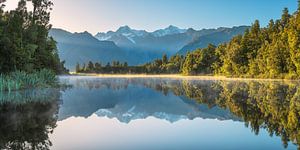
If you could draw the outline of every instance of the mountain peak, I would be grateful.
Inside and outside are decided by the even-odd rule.
[[[161,37],[163,36],[177,34],[186,32],[186,29],[181,29],[173,25],[169,25],[167,28],[154,31],[152,34],[157,37]]]
[[[164,29],[179,29],[179,28],[173,25],[170,25],[166,28]]]
[[[197,31],[195,29],[191,28],[189,28],[189,30],[188,28],[186,32],[189,33],[195,33]]]
[[[94,36],[90,33],[86,31],[82,32],[75,32],[74,35],[78,35],[83,36],[93,37]]]
[[[131,28],[127,25],[123,26],[122,26],[115,32],[127,32],[131,31]]]

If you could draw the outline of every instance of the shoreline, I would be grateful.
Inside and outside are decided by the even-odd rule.
[[[103,78],[166,78],[171,79],[198,80],[211,80],[238,81],[267,81],[286,82],[299,82],[300,84],[300,80],[282,79],[272,79],[254,78],[230,78],[223,76],[204,75],[194,76],[186,76],[179,74],[162,74],[158,75],[152,74],[105,74],[87,73],[72,73],[69,75],[74,76],[87,76]]]

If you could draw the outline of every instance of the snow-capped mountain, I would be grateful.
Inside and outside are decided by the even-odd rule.
[[[184,29],[181,29],[175,26],[171,25],[170,26],[164,29],[160,29],[153,32],[151,34],[155,36],[156,37],[160,37],[168,35],[178,34],[180,33],[184,33],[188,30]]]
[[[125,38],[131,42],[133,44],[135,44],[136,43],[134,39],[136,37],[142,37],[148,34],[149,33],[144,30],[136,30],[132,29],[128,26],[121,26],[116,32],[110,31],[106,33],[101,32],[95,35],[96,38],[101,41],[107,41],[105,40],[112,41],[113,41],[113,39]]]
[[[164,37],[164,36],[177,34],[184,33],[188,30],[184,29],[181,29],[172,25],[164,29],[160,29],[153,32],[148,32],[144,30],[139,30],[131,29],[128,25],[120,27],[117,31],[113,32],[114,31],[109,31],[106,33],[101,32],[95,35],[96,38],[101,41],[114,41],[118,46],[125,47],[123,46],[127,47],[129,45],[136,45],[134,44],[141,45],[146,45],[140,43],[143,42],[148,41],[152,39]],[[135,46],[138,47],[140,46]]]
[[[171,25],[166,28],[157,30],[153,32],[148,32],[144,30],[138,30],[132,29],[128,26],[124,26],[120,27],[117,31],[110,31],[106,33],[99,33],[95,36],[98,40],[103,41],[113,41],[116,45],[122,49],[126,50],[133,51],[145,52],[149,54],[153,53],[172,55],[176,54],[180,50],[184,51],[191,50],[198,48],[206,47],[209,43],[218,44],[229,41],[234,35],[242,34],[247,27],[243,26],[231,28],[225,28],[209,29],[195,30],[191,28],[187,29],[181,29],[175,26]],[[197,44],[198,47],[188,45],[200,38],[200,44]],[[217,34],[219,36],[213,36]],[[194,49],[189,49],[193,47]]]
[[[131,51],[135,51],[144,52],[151,56],[154,55],[159,54],[159,56],[165,53],[169,55],[174,54],[187,43],[192,39],[191,37],[183,34],[188,31],[185,29],[181,29],[177,27],[171,25],[164,29],[160,29],[153,32],[148,32],[144,30],[137,30],[133,29],[128,26],[121,26],[118,30],[114,31],[110,31],[106,33],[99,33],[94,36],[101,41],[112,41],[118,46],[123,49]]]
[[[239,34],[243,34],[248,27],[246,26],[242,26],[230,28],[204,29],[200,30],[188,29],[181,29],[171,25],[169,27],[152,32],[148,32],[144,30],[136,30],[126,26],[121,27],[116,31],[110,31],[106,33],[99,33],[95,36],[94,36],[87,32],[77,33],[73,33],[59,29],[52,29],[49,35],[53,37],[58,43],[59,54],[61,59],[66,61],[67,68],[71,70],[75,68],[76,63],[86,63],[91,60],[94,61],[101,61],[103,64],[113,60],[126,61],[131,65],[138,65],[146,63],[162,57],[163,54],[167,54],[168,56],[176,54],[184,54],[188,51],[192,51],[196,49],[205,47],[210,43],[217,45],[221,43],[227,42],[233,37]]]
[[[148,32],[144,30],[138,30],[132,29],[128,26],[127,25],[119,28],[117,31],[113,32],[114,31],[109,31],[106,33],[100,32],[95,35],[96,38],[100,40],[110,40],[114,36],[118,36],[122,35],[124,36],[134,43],[133,38],[138,37],[143,37],[147,35],[151,35],[155,37],[161,37],[163,36],[176,34],[183,33],[187,31],[186,29],[181,29],[175,26],[171,25],[168,27],[164,29],[160,29],[153,32]]]

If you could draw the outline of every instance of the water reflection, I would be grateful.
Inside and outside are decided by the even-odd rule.
[[[26,149],[26,150],[33,149],[31,150],[40,149],[49,149],[52,144],[49,138],[49,134],[52,133],[56,125],[60,94],[60,89],[44,89],[42,90],[29,90],[16,92],[4,93],[5,92],[0,93],[0,149],[6,149],[19,150]]]
[[[133,120],[146,118],[151,116],[171,122],[175,122],[182,119],[206,118],[224,120],[238,120],[230,111],[216,106],[214,107],[204,104],[204,105],[191,100],[184,95],[176,95],[166,90],[169,90],[159,86],[169,85],[170,83],[164,80],[138,79],[98,79],[95,80],[78,78],[80,79],[74,81],[70,84],[74,84],[74,88],[63,94],[64,104],[59,113],[59,119],[63,120],[71,116],[88,117],[96,113],[99,116],[105,116],[111,118],[117,118],[120,122],[128,123]],[[212,82],[204,81],[202,85],[209,86]],[[173,81],[175,82],[182,83],[179,81]]]
[[[249,149],[278,149],[287,148],[292,149],[299,145],[300,139],[299,121],[300,113],[300,85],[296,82],[287,82],[236,81],[190,80],[183,80],[151,78],[133,78],[129,79],[123,78],[68,77],[60,77],[61,82],[71,84],[73,88],[67,89],[51,89],[29,90],[7,93],[0,93],[0,149],[78,149],[82,148],[93,149],[176,149],[197,149],[201,148],[208,149],[234,149],[238,148]],[[79,138],[76,142],[68,137]],[[121,142],[115,144],[116,140]]]
[[[300,139],[299,121],[300,111],[300,87],[298,83],[269,82],[261,81],[206,81],[184,80],[156,79],[141,79],[143,78],[127,79],[116,78],[110,79],[98,79],[90,77],[75,77],[69,81],[75,85],[73,90],[64,94],[64,101],[65,107],[62,107],[59,113],[59,119],[63,120],[69,117],[74,116],[88,117],[95,114],[101,117],[117,118],[121,122],[128,123],[133,120],[146,118],[150,116],[174,122],[184,119],[206,118],[222,120],[244,121],[246,127],[250,128],[254,134],[258,135],[262,129],[267,130],[270,136],[280,136],[285,149],[289,142],[299,145]]]

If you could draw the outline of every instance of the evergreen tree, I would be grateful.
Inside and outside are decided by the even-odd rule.
[[[78,62],[76,65],[76,73],[82,72],[81,71],[80,64]]]
[[[182,69],[182,74],[185,75],[191,75],[193,74],[192,70],[193,72],[193,67],[194,63],[192,54],[189,52],[188,53],[186,56]]]
[[[128,67],[128,63],[126,61],[124,64],[124,67]]]
[[[94,66],[93,62],[91,61],[89,61],[88,64],[87,68],[86,69],[86,70],[91,71],[93,71],[95,67]]]
[[[95,63],[95,67],[94,65],[95,68],[94,68],[96,72],[100,72],[102,70],[102,66],[101,63],[97,63],[99,62]]]
[[[292,72],[295,72],[299,77],[300,73],[300,12],[298,12],[295,18],[291,19],[291,23],[288,29],[288,44],[289,46],[291,59],[295,68],[296,69]]]
[[[111,67],[110,63],[108,62],[106,66],[107,67]]]
[[[21,70],[29,72],[36,70],[45,69],[49,69],[54,71],[58,73],[65,70],[63,66],[64,62],[60,62],[58,55],[56,46],[56,42],[52,38],[48,37],[48,32],[52,26],[49,24],[50,14],[50,10],[53,3],[49,0],[32,0],[33,7],[33,11],[28,11],[27,4],[27,0],[20,0],[16,9],[8,12],[3,12],[3,0],[1,0],[0,3],[1,7],[0,8],[0,72],[5,73],[17,70]]]
[[[298,7],[297,12],[300,13],[300,0],[298,0]]]
[[[162,62],[163,64],[167,64],[168,62],[168,58],[166,54],[164,54],[162,58]]]
[[[288,24],[290,18],[290,14],[289,13],[288,8],[284,8],[283,13],[281,19],[282,28],[285,28]]]
[[[82,67],[81,72],[86,72],[87,70],[86,64],[84,63]]]

